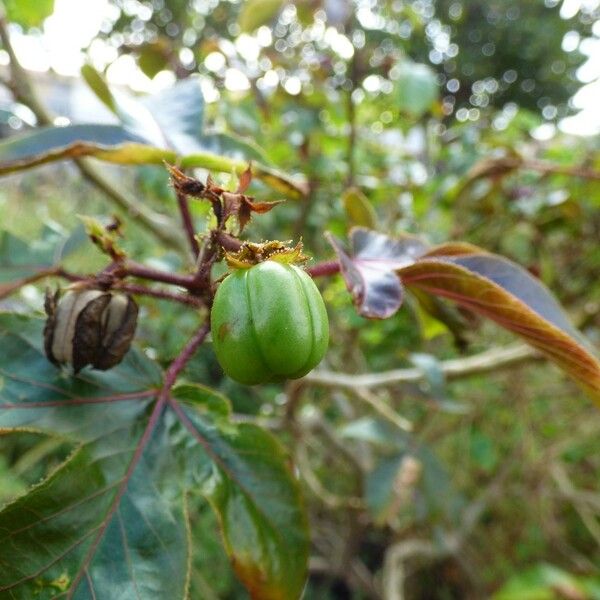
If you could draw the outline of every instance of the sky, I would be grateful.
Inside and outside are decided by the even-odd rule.
[[[172,84],[174,77],[170,72],[161,72],[152,81],[138,69],[133,57],[125,55],[117,59],[117,51],[100,40],[93,41],[103,21],[114,16],[108,0],[55,0],[55,11],[44,23],[42,36],[27,36],[14,29],[12,36],[16,52],[25,68],[36,71],[46,71],[51,68],[58,74],[77,77],[85,59],[83,51],[92,41],[90,52],[91,59],[97,68],[103,69],[105,65],[114,61],[106,73],[109,82],[118,85],[127,85],[138,91],[156,91]],[[586,136],[600,134],[600,20],[594,26],[594,38],[581,40],[566,36],[562,42],[565,50],[573,50],[577,48],[588,57],[576,74],[583,85],[572,100],[579,113],[560,122],[559,128],[568,133]],[[231,90],[248,89],[248,81],[244,74],[236,69],[228,69],[224,85]],[[564,19],[574,17],[583,3],[598,5],[600,0],[562,0],[561,13]],[[258,50],[264,42],[255,36],[243,35],[235,42],[245,46],[243,54]],[[208,102],[218,100],[218,93],[206,80],[204,92]],[[290,93],[299,93],[294,89],[293,82],[286,82],[286,90]],[[0,51],[0,65],[9,61],[4,51]],[[217,60],[209,55],[206,67],[210,69],[210,60]]]

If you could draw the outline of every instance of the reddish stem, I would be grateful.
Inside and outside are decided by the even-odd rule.
[[[128,275],[153,281],[161,282],[185,288],[189,290],[193,290],[198,289],[192,276],[176,274],[147,267],[138,263],[127,261],[123,266],[120,275]]]
[[[307,268],[306,271],[313,278],[317,277],[334,275],[340,272],[340,264],[336,259],[331,261],[325,261],[312,266]]]
[[[176,192],[177,199],[180,212],[184,229],[194,257],[197,258],[199,254],[199,245],[195,235],[195,230],[191,213],[186,195],[180,192]]]
[[[187,294],[180,294],[167,290],[150,288],[146,286],[134,284],[119,283],[112,287],[114,288],[130,294],[148,296],[160,299],[173,301],[199,308],[205,305],[204,304],[201,299]]]
[[[242,242],[238,239],[227,233],[220,230],[217,230],[215,234],[215,239],[218,244],[226,251],[235,252],[239,250],[242,246]]]
[[[161,396],[166,398],[170,389],[174,384],[178,375],[198,348],[203,342],[210,331],[210,327],[208,321],[201,326],[174,360],[169,367],[165,375]]]

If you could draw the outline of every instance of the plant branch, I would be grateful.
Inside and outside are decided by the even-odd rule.
[[[0,2],[0,40],[4,49],[8,53],[10,64],[10,76],[9,80],[5,82],[10,89],[17,100],[32,110],[36,116],[38,122],[44,125],[50,125],[54,122],[51,114],[40,101],[32,86],[28,73],[22,66],[18,60],[11,41],[4,6]]]
[[[515,344],[506,347],[496,348],[465,358],[445,360],[440,363],[441,370],[448,379],[457,379],[497,370],[525,362],[541,358],[536,350],[523,344]],[[320,370],[313,371],[304,377],[302,381],[309,384],[333,388],[337,387],[354,389],[361,388],[367,388],[417,382],[425,378],[425,372],[418,368],[406,368],[371,374],[349,374]]]
[[[432,562],[448,556],[457,555],[490,504],[502,491],[506,480],[510,473],[515,456],[511,458],[486,488],[463,510],[460,523],[456,529],[440,536],[435,542],[427,540],[415,539],[408,539],[390,546],[386,552],[384,562],[383,577],[384,595],[387,600],[405,600],[404,585],[406,577],[405,565],[409,560],[418,558],[422,561]]]
[[[595,508],[591,508],[587,502],[583,501],[579,490],[574,485],[569,477],[567,472],[563,465],[555,462],[550,469],[551,475],[558,487],[562,495],[570,501],[590,534],[594,539],[597,545],[600,547],[600,525],[598,522],[596,514],[600,513],[600,502],[598,502]],[[598,495],[595,499],[598,500]]]
[[[403,431],[413,431],[413,423],[401,415],[400,415],[388,404],[378,398],[376,394],[366,387],[358,387],[353,390],[358,398],[367,404],[382,418],[386,420],[399,429]]]
[[[190,210],[188,200],[186,195],[178,191],[176,195],[184,229],[188,242],[193,254],[194,258],[197,258],[199,254],[199,245],[195,233],[195,229],[192,216]]]
[[[531,170],[546,174],[556,174],[577,177],[594,180],[600,180],[600,172],[590,168],[575,166],[565,166],[546,162],[539,160],[523,160],[515,159],[515,168],[520,168],[526,170]]]
[[[60,275],[60,269],[51,267],[53,268],[41,269],[35,273],[27,277],[22,278],[12,282],[0,284],[0,299],[4,299],[17,291],[23,286],[34,283],[46,277]]]
[[[323,485],[311,467],[307,450],[303,444],[299,444],[296,450],[295,457],[295,463],[301,475],[302,480],[306,483],[315,496],[327,507],[332,510],[337,510],[341,509],[348,510],[356,510],[360,511],[365,509],[364,501],[361,498],[352,496],[340,496],[327,490]]]
[[[209,322],[205,322],[196,332],[184,347],[180,353],[173,361],[167,370],[165,374],[163,387],[161,393],[161,397],[168,398],[168,393],[173,386],[178,376],[198,348],[204,341],[210,330]]]
[[[197,297],[185,294],[179,294],[163,289],[157,289],[151,288],[141,285],[121,283],[118,283],[112,287],[129,294],[145,296],[172,301],[199,308],[204,307],[204,302]]]
[[[313,278],[317,277],[328,276],[336,274],[340,272],[340,263],[336,260],[332,260],[330,261],[326,261],[319,263],[307,268],[306,271]]]
[[[122,277],[126,276],[130,276],[168,284],[178,286],[190,290],[196,290],[197,286],[193,276],[173,273],[156,269],[131,261],[126,261],[118,272],[118,275]]]

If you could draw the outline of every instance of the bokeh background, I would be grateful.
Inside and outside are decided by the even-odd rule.
[[[247,239],[303,239],[308,252],[319,260],[332,257],[322,232],[345,236],[352,224],[365,224],[391,234],[413,232],[435,243],[461,239],[509,257],[542,278],[597,348],[600,343],[600,3],[596,0],[309,0],[293,3],[276,0],[5,0],[4,31],[54,125],[116,122],[79,73],[85,65],[93,67],[114,89],[144,98],[189,77],[199,78],[204,98],[204,129],[229,135],[224,153],[262,161],[307,181],[308,199],[289,202],[250,224]],[[232,399],[237,413],[273,428],[294,454],[310,511],[313,541],[308,599],[482,599],[600,599],[600,417],[587,399],[552,366],[533,360],[489,373],[446,382],[439,362],[512,342],[511,336],[442,302],[433,306],[411,297],[395,318],[374,323],[357,316],[339,277],[322,284],[333,330],[326,367],[345,372],[376,372],[417,364],[428,371],[426,382],[367,390],[329,389],[307,386],[244,388],[223,379],[209,347],[198,354],[187,375],[224,390]],[[4,178],[0,190],[0,227],[30,241],[73,232],[83,238],[78,214],[107,215],[115,208],[66,161]],[[25,433],[0,438],[0,501],[9,500],[48,473],[70,450],[62,442]],[[198,541],[190,597],[210,600],[247,598],[225,558],[212,512],[194,498],[193,525]],[[139,341],[149,355],[167,364],[198,318],[183,308],[144,303]],[[162,167],[101,167],[111,182],[158,212],[175,212],[175,203]],[[0,135],[6,139],[37,127],[41,119],[10,82],[10,53],[5,43],[0,51]],[[164,268],[179,268],[179,259],[134,222],[127,222],[127,251]],[[42,308],[42,289],[27,285],[18,296],[0,306]],[[83,245],[69,266],[86,272],[102,266],[104,258]],[[279,199],[277,193],[255,181],[251,192],[265,200]],[[292,401],[296,410],[294,430],[280,426]],[[385,407],[413,424],[411,434],[401,429]],[[198,228],[206,227],[206,207],[193,205]],[[405,597],[397,592],[397,577],[404,582]]]

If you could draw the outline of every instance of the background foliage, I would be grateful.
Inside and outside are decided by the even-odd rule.
[[[289,200],[247,225],[246,240],[301,238],[315,261],[335,258],[324,231],[346,241],[351,226],[368,227],[390,235],[415,234],[435,245],[461,240],[513,259],[549,286],[594,347],[600,343],[600,198],[598,138],[566,136],[556,125],[575,110],[571,98],[579,86],[575,71],[585,62],[583,39],[598,40],[598,5],[589,1],[570,13],[566,2],[394,1],[321,2],[161,0],[111,0],[105,23],[86,53],[82,76],[101,101],[93,119],[57,129],[36,130],[55,123],[51,105],[2,71],[11,99],[3,108],[5,141],[0,147],[0,172],[11,173],[45,161],[53,163],[7,176],[0,191],[0,286],[31,276],[31,265],[91,272],[105,266],[105,259],[87,243],[77,215],[125,214],[126,238],[120,243],[135,260],[168,270],[185,269],[173,196],[161,160],[180,160],[184,166],[210,170],[224,185],[253,159],[252,193],[261,200]],[[136,532],[148,540],[155,534],[177,552],[191,552],[190,597],[244,599],[248,593],[232,573],[207,496],[222,518],[241,498],[220,470],[220,460],[231,461],[241,489],[253,474],[240,459],[246,443],[257,449],[260,472],[279,473],[280,441],[296,466],[311,528],[308,598],[600,598],[600,441],[597,409],[557,368],[519,347],[506,346],[518,359],[505,360],[493,350],[515,341],[505,330],[408,283],[401,310],[391,318],[373,321],[358,315],[340,276],[319,279],[331,320],[331,345],[323,368],[328,372],[371,375],[402,368],[395,378],[372,386],[317,373],[297,383],[246,388],[223,378],[209,345],[201,347],[184,372],[187,381],[212,388],[175,388],[187,411],[193,404],[196,434],[210,440],[215,429],[223,436],[211,452],[193,455],[179,421],[166,419],[140,467],[172,476],[156,500],[156,522],[170,533]],[[86,413],[86,426],[72,439],[45,420],[32,432],[27,419],[2,422],[0,469],[0,499],[7,503],[40,485],[6,510],[75,483],[92,490],[99,471],[118,482],[127,464],[104,456],[122,427],[132,429],[119,440],[140,439],[151,415],[148,405],[116,402]],[[156,364],[166,367],[200,323],[197,313],[184,306],[144,298],[135,352],[121,370],[140,360],[146,374],[134,393],[157,386]],[[54,386],[55,373],[31,343],[40,325],[5,313],[40,313],[44,281],[1,300],[3,371],[20,373],[22,352],[31,357],[23,377]],[[111,63],[92,51],[100,41],[115,49],[112,61],[129,55],[146,76],[158,80],[170,72],[178,88],[147,95],[108,85]],[[52,2],[5,2],[8,20],[34,37],[53,8]],[[451,371],[453,362],[492,348],[489,366]],[[100,494],[85,523],[69,522],[92,535],[108,498]],[[297,494],[292,482],[273,491],[272,515]],[[126,394],[119,371],[96,383],[105,394]],[[196,227],[203,232],[211,226],[207,205],[192,203]],[[65,585],[59,567],[45,579],[51,598]],[[89,481],[58,469],[70,455],[73,470],[82,461]],[[188,531],[165,527],[171,515],[188,515]],[[248,533],[264,496],[244,507]],[[140,499],[152,497],[140,472],[132,482]],[[151,460],[166,447],[175,447],[174,465]],[[0,531],[26,527],[4,510]],[[3,398],[32,395],[20,384],[2,389]],[[289,567],[306,553],[300,540],[296,557],[273,551]],[[229,540],[243,556],[250,536],[236,538],[233,528]],[[303,572],[299,565],[284,598],[292,597]],[[86,154],[121,166],[80,162]],[[232,418],[242,431],[236,448],[230,429]],[[53,162],[64,157],[78,158],[83,179],[72,162]],[[126,524],[136,507],[125,503],[122,516]],[[193,460],[199,465],[191,474],[180,468]],[[158,593],[151,579],[143,593]],[[23,105],[35,114],[28,125]],[[273,431],[277,443],[256,426]],[[231,399],[232,416],[220,395]]]

